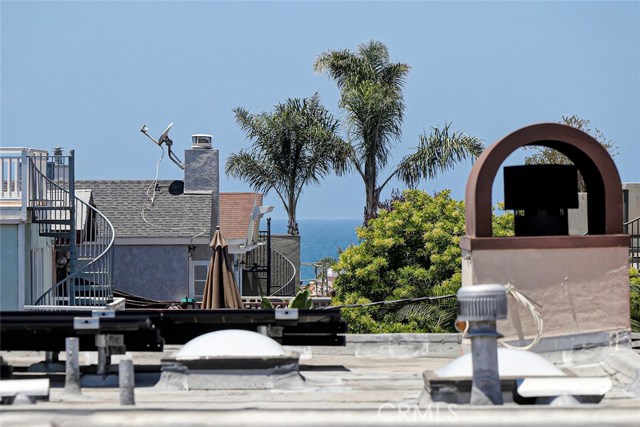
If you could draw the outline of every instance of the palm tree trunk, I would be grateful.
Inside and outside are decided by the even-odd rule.
[[[376,175],[375,166],[369,162],[365,167],[365,174],[364,178],[365,182],[365,186],[366,200],[364,214],[364,226],[372,219],[376,218],[379,199],[379,193],[376,188]]]
[[[288,229],[287,233],[290,235],[299,235],[299,231],[298,224],[296,220],[296,202],[293,196],[294,195],[290,195],[289,200],[289,208],[287,212],[288,214]]]
[[[295,218],[296,217],[293,217],[289,216],[288,225],[288,234],[291,235],[299,235],[299,231],[298,224]]]

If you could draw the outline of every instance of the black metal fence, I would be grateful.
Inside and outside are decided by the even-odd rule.
[[[624,232],[630,235],[630,249],[629,247],[630,255],[630,266],[640,270],[640,217],[639,217],[624,224]]]
[[[242,261],[246,272],[251,273],[253,279],[257,282],[260,294],[267,296],[293,296],[296,292],[296,269],[292,262],[281,253],[271,247],[270,219],[267,219],[267,230],[259,232],[257,247],[244,255]]]

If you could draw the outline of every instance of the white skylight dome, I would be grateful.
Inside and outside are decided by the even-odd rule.
[[[565,376],[566,374],[540,355],[532,352],[502,348],[498,348],[498,367],[500,377],[519,378],[535,376]],[[435,371],[440,378],[471,378],[473,373],[472,368],[472,358],[470,352],[452,361],[439,370]]]
[[[223,357],[279,357],[287,354],[281,345],[272,339],[258,333],[251,331],[230,329],[212,332],[200,336],[186,343],[176,355],[176,360],[180,360],[200,358]]]

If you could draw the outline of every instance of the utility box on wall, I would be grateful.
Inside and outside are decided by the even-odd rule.
[[[466,187],[466,235],[461,239],[462,257],[462,286],[509,282],[535,303],[544,323],[543,337],[557,337],[580,334],[626,331],[630,329],[628,276],[629,238],[622,230],[622,187],[616,167],[606,150],[588,134],[568,126],[557,124],[539,124],[520,129],[487,148],[474,164]],[[505,168],[505,205],[515,211],[515,237],[492,237],[492,185],[501,165],[512,152],[527,145],[541,145],[555,149],[569,157],[576,167],[545,166]],[[508,341],[522,341],[535,336],[536,330],[529,312],[510,298],[508,319],[498,326]],[[587,211],[588,235],[569,236],[566,209],[578,207],[576,171],[582,173],[589,196]]]

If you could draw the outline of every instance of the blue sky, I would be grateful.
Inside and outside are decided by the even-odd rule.
[[[0,145],[76,149],[78,179],[153,179],[161,150],[138,131],[145,122],[156,138],[170,121],[175,123],[171,133],[175,151],[181,158],[194,133],[210,133],[220,153],[222,170],[228,155],[250,145],[235,123],[232,108],[242,106],[257,114],[290,97],[307,97],[318,91],[325,106],[341,119],[335,83],[311,70],[315,56],[328,49],[353,49],[372,38],[387,44],[393,61],[407,62],[412,68],[405,88],[406,112],[402,138],[393,149],[398,160],[417,144],[417,135],[433,126],[451,122],[453,127],[481,138],[487,145],[527,124],[560,121],[562,116],[576,114],[590,121],[619,145],[616,160],[623,182],[640,182],[640,2],[265,2],[15,2],[3,0],[0,5],[1,33]],[[299,204],[298,218],[361,218],[364,204],[363,184],[357,175],[327,178],[321,186],[307,188]],[[419,187],[430,192],[448,188],[461,200],[471,164],[464,164]],[[165,157],[160,167],[161,179],[180,179],[183,173]],[[248,185],[221,175],[221,191],[249,191]],[[274,218],[286,217],[274,193],[265,200],[276,207]],[[522,163],[522,152],[509,159],[510,164]],[[494,193],[500,194],[498,179]]]

